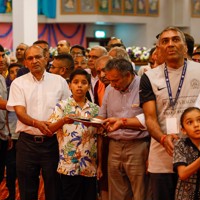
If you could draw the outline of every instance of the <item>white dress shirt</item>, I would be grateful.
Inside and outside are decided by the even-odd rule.
[[[50,117],[57,102],[64,99],[68,98],[71,94],[71,92],[65,79],[58,75],[52,74],[45,71],[43,77],[39,82],[30,72],[16,79],[12,83],[10,89],[9,99],[7,105],[7,110],[13,111],[15,106],[24,106],[28,115],[33,118],[38,120],[45,121]],[[25,124],[18,120],[16,130],[16,132],[26,132],[33,135],[42,135],[39,129],[29,126],[25,125]]]

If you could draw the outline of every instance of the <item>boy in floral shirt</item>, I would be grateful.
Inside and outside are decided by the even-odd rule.
[[[102,176],[102,172],[97,176],[97,128],[90,126],[85,126],[82,122],[74,121],[70,116],[76,116],[83,117],[87,116],[92,118],[98,115],[98,107],[96,104],[92,103],[85,97],[86,93],[90,87],[90,76],[85,70],[79,69],[73,72],[70,77],[70,83],[69,85],[72,92],[72,97],[65,100],[60,101],[56,106],[52,115],[49,120],[51,123],[49,127],[52,133],[57,131],[57,135],[59,146],[59,162],[57,171],[61,174],[61,178],[63,194],[63,199],[68,200],[96,200],[96,177]]]

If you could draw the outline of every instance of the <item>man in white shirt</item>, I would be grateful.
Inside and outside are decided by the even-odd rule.
[[[8,110],[15,111],[18,117],[16,132],[20,132],[20,134],[17,145],[17,172],[19,183],[20,194],[21,200],[38,199],[38,189],[40,172],[41,170],[44,181],[45,195],[46,200],[52,200],[59,199],[59,191],[58,193],[59,182],[58,175],[56,171],[59,157],[58,156],[58,143],[55,135],[49,130],[47,121],[53,110],[57,102],[70,96],[71,93],[67,83],[61,76],[48,73],[45,69],[47,62],[44,50],[40,47],[36,45],[33,45],[26,50],[25,55],[25,64],[31,72],[14,80],[11,85],[9,98],[7,106]]]

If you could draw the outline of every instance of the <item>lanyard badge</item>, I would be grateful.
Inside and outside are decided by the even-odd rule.
[[[164,70],[164,71],[166,83],[168,91],[169,98],[170,104],[170,106],[174,109],[176,103],[180,94],[183,84],[186,72],[187,66],[187,62],[185,59],[184,64],[184,66],[182,72],[182,73],[179,84],[176,94],[175,99],[173,100],[171,87],[170,84],[168,72],[166,64]]]

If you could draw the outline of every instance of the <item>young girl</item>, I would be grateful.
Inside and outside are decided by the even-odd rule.
[[[97,116],[98,112],[98,106],[90,102],[86,99],[86,93],[90,87],[90,76],[84,69],[78,69],[71,73],[69,86],[72,92],[72,97],[69,98],[58,103],[57,104],[52,115],[51,116],[49,121],[53,124],[49,125],[50,130],[53,132],[57,131],[57,135],[59,146],[59,162],[57,170],[61,175],[62,188],[63,192],[63,199],[68,200],[96,200],[96,184],[97,168],[96,164],[97,160],[97,128],[90,126],[85,126],[83,123],[74,121],[68,116],[75,115],[81,117],[90,116],[88,117],[93,117]]]
[[[173,162],[174,170],[178,172],[179,179],[178,180],[176,190],[175,200],[196,200],[200,199],[200,109],[195,107],[190,107],[185,110],[182,115],[180,121],[182,127],[181,129],[183,134],[188,136],[185,138],[180,138],[175,145],[174,149]]]

